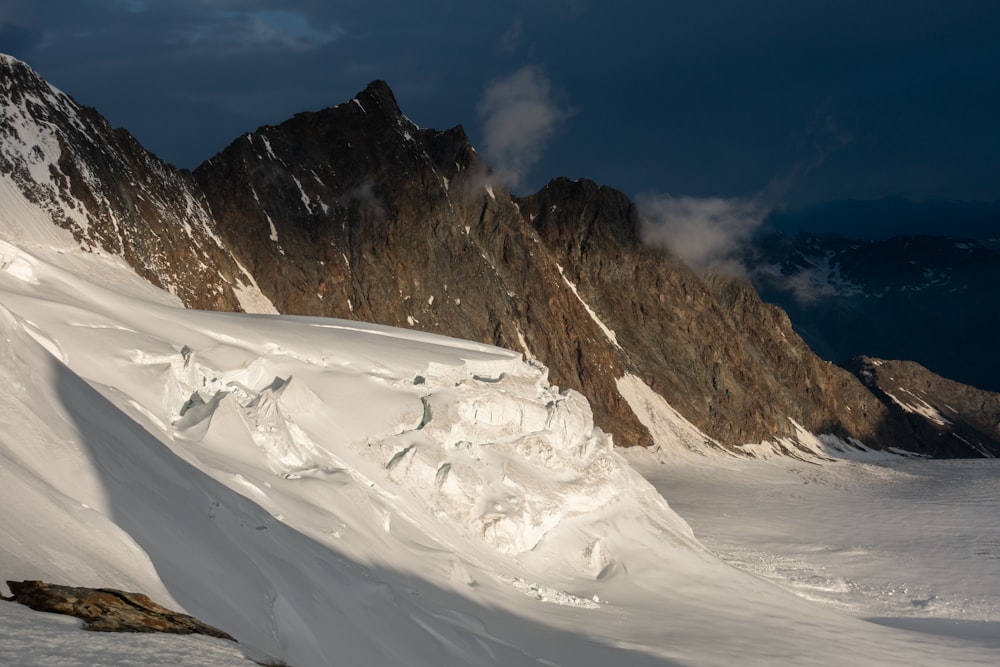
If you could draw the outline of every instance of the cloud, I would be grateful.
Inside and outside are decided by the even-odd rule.
[[[250,11],[239,11],[223,9],[212,11],[196,24],[184,25],[174,36],[175,43],[208,48],[215,52],[239,52],[255,50],[298,51],[307,51],[329,43],[341,36],[342,32],[337,26],[317,28],[306,15],[286,10],[259,9]]]
[[[518,48],[523,31],[524,23],[522,18],[518,17],[504,33],[500,36],[500,47],[503,52],[508,53],[514,53]]]
[[[748,252],[754,232],[762,225],[771,212],[784,206],[786,197],[800,179],[822,166],[830,154],[842,149],[853,141],[853,136],[839,124],[832,114],[819,110],[803,134],[802,149],[807,155],[795,163],[784,173],[771,179],[757,194],[748,198],[736,198],[675,196],[653,193],[639,195],[636,200],[641,212],[641,233],[645,243],[672,251],[697,271],[722,273],[749,279],[751,271],[744,262],[753,254]],[[816,286],[812,276],[802,275],[788,282],[787,288],[803,301],[815,298]]]
[[[797,303],[801,306],[806,306],[816,302],[823,297],[832,297],[840,294],[837,288],[831,281],[831,277],[828,272],[818,267],[809,267],[800,269],[789,275],[778,275],[773,278],[778,288],[792,294]]]
[[[537,163],[559,124],[572,114],[558,102],[549,80],[542,70],[535,66],[525,66],[505,78],[495,81],[488,85],[478,105],[478,112],[483,122],[484,152],[493,165],[499,179],[509,187],[516,187],[529,169]]]
[[[747,272],[741,260],[741,252],[769,213],[770,208],[757,199],[680,197],[652,193],[638,196],[637,203],[641,213],[640,231],[644,243],[672,251],[698,272],[713,272],[745,277]]]

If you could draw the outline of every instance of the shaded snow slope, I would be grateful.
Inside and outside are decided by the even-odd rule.
[[[267,657],[251,652],[252,657],[247,656],[244,648],[230,642],[217,640],[202,636],[187,636],[156,634],[130,634],[91,632],[82,630],[83,621],[66,616],[36,612],[16,603],[0,602],[0,626],[3,630],[3,644],[0,648],[0,659],[5,667],[38,667],[42,666],[79,667],[113,666],[118,667],[175,667],[179,665],[196,665],[200,667],[227,667],[238,665],[252,667]]]
[[[808,602],[721,563],[697,542],[686,524],[594,427],[589,406],[579,394],[549,386],[544,369],[507,350],[409,331],[328,319],[238,315],[184,310],[109,257],[5,242],[0,251],[0,499],[0,567],[5,577],[135,589],[219,627],[257,650],[299,667],[332,664],[425,665],[684,665],[771,664],[989,664],[990,654],[973,644],[940,646],[930,638],[868,623]],[[22,626],[1,624],[0,663],[17,663],[6,636]]]

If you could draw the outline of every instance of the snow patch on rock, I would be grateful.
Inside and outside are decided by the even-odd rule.
[[[909,390],[903,389],[902,391],[909,395],[909,399],[902,399],[886,390],[885,393],[892,401],[905,411],[913,414],[917,414],[940,426],[945,426],[953,423],[942,415],[940,411],[926,401]]]
[[[576,286],[565,274],[563,267],[557,264],[557,268],[564,282],[573,293],[584,308],[590,317],[604,333],[610,342],[616,347],[622,349],[618,341],[616,333],[606,325],[588,303],[586,303],[578,291]]]
[[[721,444],[704,433],[681,415],[639,377],[627,373],[616,382],[618,390],[640,422],[651,432],[655,446],[662,452],[668,452],[672,455],[688,452],[702,454],[710,450],[719,451],[723,449]]]

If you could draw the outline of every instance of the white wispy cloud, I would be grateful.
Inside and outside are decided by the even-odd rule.
[[[174,35],[175,42],[197,47],[211,48],[215,52],[225,51],[238,52],[252,50],[307,51],[332,42],[343,34],[339,27],[316,27],[305,14],[291,11],[270,9],[245,10],[215,9],[206,13],[197,24],[179,25]]]
[[[571,111],[560,103],[547,76],[537,66],[525,66],[506,77],[495,81],[488,85],[478,105],[478,112],[483,122],[484,151],[494,168],[499,179],[509,187],[516,187],[529,169],[538,162],[559,124],[571,115]]]
[[[710,197],[701,198],[650,193],[637,196],[637,203],[641,212],[641,233],[643,241],[652,246],[666,249],[677,255],[696,271],[722,273],[743,277],[747,273],[740,259],[740,251],[749,241],[755,230],[759,228],[771,209],[756,199]]]
[[[745,265],[747,247],[751,242],[752,236],[774,210],[781,208],[788,193],[801,178],[822,166],[829,155],[851,143],[853,138],[830,113],[818,112],[803,134],[803,151],[806,155],[796,162],[784,173],[773,178],[753,197],[697,197],[652,193],[641,194],[636,198],[641,214],[641,234],[645,243],[668,250],[679,256],[693,268],[701,272],[713,272],[748,278],[750,271]],[[812,293],[808,277],[803,277],[801,281],[788,287],[804,297]]]

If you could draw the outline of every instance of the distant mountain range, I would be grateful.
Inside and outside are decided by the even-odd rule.
[[[981,240],[1000,239],[1000,202],[972,202],[939,200],[919,202],[898,197],[888,197],[874,200],[842,200],[827,202],[792,210],[782,210],[771,213],[765,224],[774,230],[790,236],[803,232],[819,235],[835,232],[846,237],[867,240],[885,240],[895,236],[907,235],[946,236]]]
[[[853,374],[818,357],[796,333],[784,311],[761,300],[751,284],[737,279],[699,276],[676,257],[643,245],[637,234],[638,209],[621,193],[586,180],[556,179],[535,194],[521,198],[508,194],[473,148],[460,126],[444,131],[419,128],[402,113],[386,83],[375,81],[350,101],[246,134],[192,172],[177,170],[144,150],[132,136],[53,88],[21,62],[0,57],[0,201],[7,242],[31,243],[41,219],[71,232],[81,248],[120,256],[149,281],[171,291],[189,307],[338,317],[415,328],[509,347],[548,366],[552,382],[581,391],[592,404],[596,423],[613,434],[617,445],[656,446],[659,434],[676,428],[676,413],[695,426],[704,444],[740,454],[745,443],[771,442],[775,451],[794,455],[802,431],[831,435],[843,446],[897,448],[939,456],[1000,455],[1000,432],[988,429],[957,433],[945,426],[928,429]]]
[[[839,363],[857,355],[913,360],[946,377],[990,391],[1000,391],[1000,355],[997,348],[997,333],[1000,329],[1000,313],[995,306],[1000,296],[1000,244],[954,237],[900,236],[884,240],[860,240],[803,233],[793,237],[777,233],[760,236],[747,252],[746,260],[753,282],[765,300],[778,304],[788,313],[797,332],[820,356]]]

